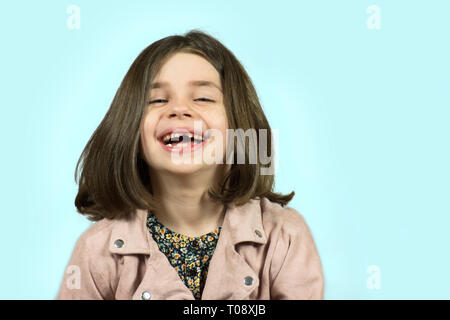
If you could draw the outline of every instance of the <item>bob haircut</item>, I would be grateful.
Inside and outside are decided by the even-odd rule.
[[[211,63],[220,75],[229,129],[255,129],[259,140],[259,129],[267,129],[267,149],[272,155],[271,142],[272,137],[269,124],[262,109],[255,89],[249,76],[234,54],[215,38],[200,30],[194,29],[183,35],[168,36],[152,43],[139,54],[124,77],[105,116],[90,138],[77,163],[75,171],[75,182],[78,183],[77,177],[80,169],[78,194],[75,199],[75,205],[79,213],[87,215],[89,220],[94,221],[117,218],[130,218],[137,208],[149,210],[158,210],[159,203],[152,191],[148,165],[141,155],[140,134],[151,83],[162,65],[172,55],[179,52],[191,53],[199,55]],[[226,205],[232,203],[239,206],[254,198],[265,197],[284,206],[291,200],[295,192],[285,195],[273,192],[274,182],[274,175],[260,175],[260,168],[263,167],[258,155],[256,163],[238,164],[235,160],[220,183],[208,191],[209,197]],[[248,160],[248,148],[246,147],[245,155]],[[234,155],[236,158],[236,144],[234,144]]]

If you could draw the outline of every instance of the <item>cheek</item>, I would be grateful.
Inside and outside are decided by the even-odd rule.
[[[156,122],[152,116],[148,114],[145,118],[142,127],[140,134],[141,142],[145,152],[148,152],[152,145],[152,143],[154,139]]]
[[[218,131],[221,135],[216,138],[222,139],[221,144],[223,146],[223,150],[225,150],[226,146],[227,134],[228,124],[225,117],[225,119],[223,119],[219,118],[221,117],[216,117],[213,123],[211,123],[211,127]]]
[[[221,131],[224,136],[226,135],[226,129],[228,129],[228,122],[226,112],[224,108],[218,112],[215,113],[215,114],[210,117],[212,123],[212,127]]]

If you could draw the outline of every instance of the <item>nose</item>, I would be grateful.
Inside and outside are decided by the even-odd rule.
[[[192,117],[192,113],[189,109],[188,107],[183,104],[176,104],[172,106],[167,110],[167,114],[168,118],[179,118],[181,119],[185,117]]]

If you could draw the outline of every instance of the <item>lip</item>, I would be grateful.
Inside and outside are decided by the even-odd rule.
[[[204,145],[209,141],[209,137],[203,135],[203,131],[195,130],[191,127],[183,126],[177,126],[179,127],[174,127],[163,130],[158,136],[157,139],[160,144],[164,150],[171,152],[178,151],[182,153],[187,151],[188,152],[203,148]],[[165,145],[162,141],[162,137],[170,133],[176,132],[183,133],[188,132],[197,135],[202,136],[204,140],[203,142],[197,144],[191,143],[188,145],[183,145],[179,146],[179,144],[173,146],[169,146]]]
[[[161,141],[162,137],[170,133],[179,131],[181,133],[185,133],[186,131],[193,134],[199,135],[203,137],[203,131],[201,130],[195,130],[191,127],[185,126],[181,126],[177,127],[172,127],[164,130],[158,135],[157,139]]]
[[[185,145],[179,146],[178,144],[175,146],[169,146],[165,145],[162,141],[159,141],[160,144],[164,150],[171,152],[178,151],[181,153],[185,152],[189,152],[197,150],[203,148],[203,146],[207,143],[209,139],[207,139],[202,142],[202,143],[195,144],[191,143],[189,145]]]

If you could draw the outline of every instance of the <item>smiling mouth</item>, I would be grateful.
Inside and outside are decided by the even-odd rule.
[[[166,150],[172,150],[181,148],[186,149],[195,149],[200,147],[205,144],[208,139],[209,138],[201,134],[192,132],[185,130],[179,131],[175,130],[175,131],[164,134],[159,137],[158,140],[161,144]]]
[[[180,144],[181,145],[195,144],[200,144],[206,140],[202,136],[190,133],[188,134],[173,133],[171,134],[167,134],[160,138],[160,140],[165,146],[174,147]]]

